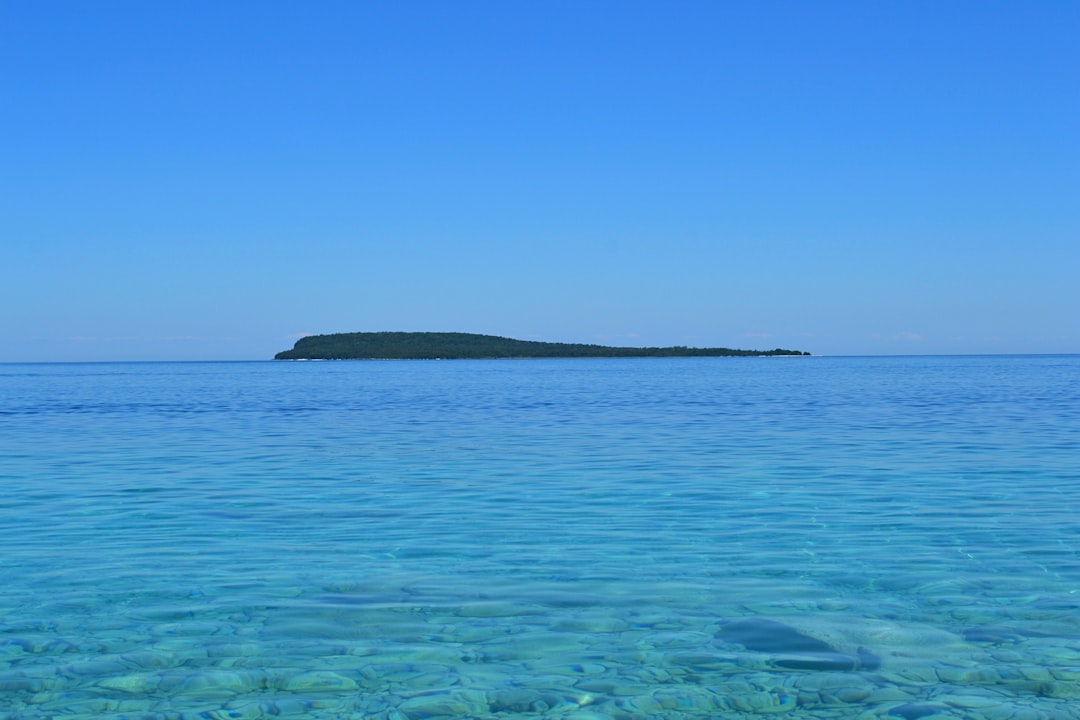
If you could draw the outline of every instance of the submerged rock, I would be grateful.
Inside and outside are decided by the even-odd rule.
[[[313,670],[289,677],[281,684],[281,689],[291,692],[333,692],[355,690],[359,687],[354,680],[336,672]]]
[[[771,714],[788,712],[795,709],[797,705],[796,697],[787,693],[776,691],[759,691],[743,695],[736,695],[725,699],[725,705],[739,711],[760,714]]]
[[[425,720],[429,718],[449,718],[482,717],[487,716],[491,711],[487,700],[483,693],[472,691],[460,691],[452,694],[436,693],[417,696],[405,700],[397,709],[411,720]]]
[[[962,636],[967,642],[990,644],[1014,644],[1022,640],[1022,636],[1018,633],[1007,629],[990,627],[972,627],[964,630]]]
[[[849,671],[859,669],[872,670],[880,667],[880,659],[862,647],[854,654],[843,653],[822,640],[803,634],[794,628],[779,622],[755,618],[747,618],[723,625],[716,636],[724,642],[741,645],[749,650],[774,655],[773,664],[780,668],[814,671]]]
[[[903,718],[903,720],[917,720],[924,717],[937,714],[944,709],[941,706],[929,704],[908,703],[891,708],[888,713],[888,716],[893,717]]]

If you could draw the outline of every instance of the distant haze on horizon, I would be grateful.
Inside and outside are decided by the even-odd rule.
[[[13,0],[0,5],[0,239],[0,361],[269,359],[305,334],[385,330],[469,332],[551,342],[805,350],[818,355],[1080,353],[1080,2],[946,2],[547,2],[373,3],[42,1]]]

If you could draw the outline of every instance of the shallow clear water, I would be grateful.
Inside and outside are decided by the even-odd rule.
[[[156,718],[735,718],[772,714],[802,718],[1080,719],[1080,356],[0,365],[0,718],[109,717]]]

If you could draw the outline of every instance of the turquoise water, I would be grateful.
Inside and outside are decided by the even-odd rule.
[[[1080,356],[0,365],[0,718],[564,718],[858,718],[1031,720],[1080,716]]]

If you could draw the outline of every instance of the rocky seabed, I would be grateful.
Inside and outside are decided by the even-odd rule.
[[[786,619],[800,630],[845,650],[864,643],[880,656],[882,665],[872,671],[818,672],[783,670],[770,658],[716,642],[716,628],[663,617],[614,618],[594,608],[552,617],[504,605],[464,608],[452,614],[421,608],[380,609],[362,622],[333,609],[320,616],[234,618],[231,622],[194,621],[144,624],[125,634],[83,642],[65,639],[54,629],[30,626],[7,632],[0,642],[0,717],[6,720],[113,717],[146,720],[256,720],[262,718],[369,718],[375,720],[419,720],[449,718],[549,718],[562,720],[786,717],[873,720],[1080,720],[1080,642],[1033,634],[981,633],[990,642],[975,642],[932,628],[888,623]]]

